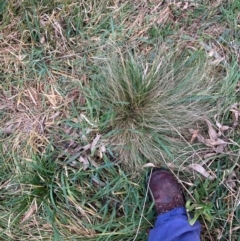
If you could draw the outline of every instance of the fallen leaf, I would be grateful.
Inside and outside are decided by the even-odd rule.
[[[106,148],[105,145],[102,145],[100,148],[101,152],[105,153],[106,152]]]
[[[222,153],[227,144],[221,144],[216,147],[218,148],[215,148],[216,153]]]
[[[91,144],[91,152],[93,152],[101,136],[102,135],[97,134],[92,143]]]
[[[181,171],[182,171],[182,168],[175,165],[176,164],[170,163],[166,163],[167,167],[171,169],[175,169]]]
[[[233,103],[235,104],[231,105],[230,111],[232,112],[232,118],[234,122],[233,125],[233,127],[236,127],[238,124],[238,122],[240,114],[239,104],[237,103]]]
[[[87,158],[85,157],[80,156],[78,160],[79,160],[79,162],[83,164],[83,170],[86,170],[89,166],[90,164]]]
[[[216,132],[212,126],[212,124],[208,119],[204,119],[208,126],[208,133],[211,140],[213,141],[217,140],[218,136],[217,132]]]
[[[192,135],[191,142],[190,140],[191,144],[196,137],[200,143],[204,143],[204,139],[205,139],[200,133],[199,135],[199,130],[197,129],[198,130],[190,129],[189,130],[189,131]]]
[[[236,179],[237,175],[236,175],[235,171],[234,171],[230,173],[227,178],[226,182],[227,186],[231,188],[232,189],[234,189],[236,186],[236,180],[233,179]]]
[[[81,80],[83,83],[85,87],[87,84],[87,78],[86,74],[83,74],[82,78],[81,76]]]
[[[146,165],[145,163],[142,167],[144,168],[149,167],[157,167],[152,163],[148,163]]]
[[[25,214],[21,222],[19,223],[22,223],[26,221],[28,219],[33,215],[33,213],[37,211],[37,207],[36,198],[34,198],[29,209]]]
[[[214,180],[216,177],[212,175],[209,174],[201,165],[197,164],[192,164],[190,165],[189,166],[189,167],[196,171],[205,177],[211,179],[209,180]]]
[[[216,65],[223,61],[225,62],[224,59],[225,61],[225,57],[221,57],[219,58],[218,58],[210,63],[212,64],[210,65]],[[216,57],[219,55],[214,52],[214,56],[215,55],[214,57]]]
[[[229,129],[231,127],[227,126],[222,126],[220,130],[223,131],[225,131]]]
[[[78,165],[77,160],[76,162],[75,160],[71,162],[70,165],[71,166],[76,168]]]
[[[216,117],[218,116],[216,114],[214,117],[216,124],[216,125],[218,128],[219,129],[218,136],[220,136],[224,133],[221,133],[229,129],[231,127],[227,126],[224,126],[220,123],[218,122]]]
[[[205,139],[204,142],[207,146],[212,147],[213,147],[224,144],[226,145],[228,143],[223,140],[219,138],[216,139],[218,140]]]
[[[99,156],[101,160],[103,157],[103,153],[107,152],[106,151],[106,147],[103,145],[101,145],[99,149]]]
[[[106,184],[100,180],[98,180],[100,179],[95,176],[93,176],[92,179],[93,182],[98,185],[102,187],[104,187]]]
[[[40,42],[41,44],[45,44],[46,40],[44,36],[42,36],[40,40]]]
[[[82,150],[83,150],[83,146],[82,145],[78,145],[73,149],[73,153],[76,153]]]
[[[189,4],[190,3],[186,2],[185,3],[182,9],[183,10],[187,9]]]
[[[219,138],[215,141],[213,141],[209,139],[205,139],[204,142],[207,146],[211,147],[216,153],[222,153],[227,144],[227,142],[223,141],[223,140]]]
[[[208,153],[204,155],[203,159],[206,159],[217,155],[216,154],[215,152],[213,153]]]
[[[232,111],[232,116],[234,123],[233,122],[233,127],[236,127],[238,124],[238,116],[239,116],[238,112],[234,111]]]
[[[193,130],[192,136],[190,142],[191,144],[193,142],[196,137],[197,137],[199,133],[199,129],[195,129],[197,130]]]
[[[223,126],[216,120],[216,115],[214,118],[215,118],[216,125],[219,129]]]
[[[11,124],[7,127],[2,129],[0,129],[0,133],[9,134],[10,134],[14,131],[13,124]]]
[[[75,144],[75,140],[71,140],[69,141],[64,143],[64,144],[67,149],[71,147],[75,146],[76,142]]]
[[[79,152],[74,155],[68,158],[66,162],[68,164],[70,164],[81,155],[81,152]]]
[[[236,230],[240,229],[240,226],[235,226],[237,227],[232,228],[232,231],[236,231]]]
[[[94,159],[89,156],[89,160],[92,166],[95,166],[93,167],[98,168],[100,166],[93,160]]]
[[[211,49],[208,54],[209,57],[212,57],[214,55],[215,51],[212,49]]]
[[[217,52],[216,47],[215,45],[214,47],[214,45],[210,43],[210,45],[207,44],[203,42],[201,42],[202,45],[209,54],[209,56],[214,58],[216,60],[214,60],[209,64],[214,65],[216,65],[223,61],[224,61],[225,64],[226,62],[225,57],[223,57]]]
[[[58,115],[59,117],[60,112],[58,110],[57,112],[53,114],[48,118],[51,119],[55,119]]]
[[[81,148],[85,151],[91,148],[91,144],[88,144],[84,146]]]

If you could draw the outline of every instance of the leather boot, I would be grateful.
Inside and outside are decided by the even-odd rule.
[[[186,202],[184,196],[181,185],[179,184],[175,178],[170,172],[165,169],[154,169],[152,172],[151,176],[149,178],[149,192],[150,196],[154,202],[158,214],[162,214],[172,210],[173,209],[179,207],[184,207]]]

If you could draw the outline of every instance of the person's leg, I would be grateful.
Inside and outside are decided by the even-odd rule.
[[[149,233],[148,241],[200,241],[200,237],[201,227],[199,222],[196,222],[192,227],[189,223],[185,207],[185,199],[180,184],[176,180],[172,174],[164,169],[155,169],[150,177],[149,182],[149,188],[151,197],[155,203],[155,207],[157,211],[158,215],[154,228]]]
[[[166,213],[162,214],[158,216],[154,227],[150,232],[148,239],[148,241],[200,241],[200,232],[201,228],[199,222],[196,222],[192,227],[188,222],[188,221],[185,208],[183,207],[181,208],[176,208]]]

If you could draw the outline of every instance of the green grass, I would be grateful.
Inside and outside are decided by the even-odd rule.
[[[144,164],[149,163],[170,168],[184,186],[193,214],[199,218],[202,224],[202,240],[240,240],[239,185],[239,127],[233,127],[233,103],[239,103],[239,0],[213,2],[183,3],[165,2],[159,5],[152,1],[134,1],[124,2],[103,0],[99,1],[19,1],[9,0],[0,3],[0,187],[0,240],[147,240],[146,230],[153,226],[156,214],[152,204],[146,197],[147,190],[146,183],[149,168],[143,168]],[[228,143],[220,154],[212,147],[199,142],[189,133],[189,128],[196,129],[207,140],[209,128],[202,117],[210,119],[214,129],[218,130],[215,120],[230,127],[219,137]],[[191,164],[199,164],[214,178],[210,180],[191,168]]]

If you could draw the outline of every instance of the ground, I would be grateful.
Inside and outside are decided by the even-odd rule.
[[[79,1],[71,0],[45,1],[5,0],[0,2],[0,72],[0,173],[0,240],[147,240],[147,230],[153,226],[156,214],[152,202],[148,199],[146,179],[153,166],[170,168],[185,190],[188,210],[193,214],[189,220],[192,224],[198,218],[202,224],[202,240],[238,241],[240,234],[240,208],[239,123],[240,109],[239,105],[240,21],[240,4],[238,0],[226,1],[170,1],[151,0],[147,1],[93,0]]]

